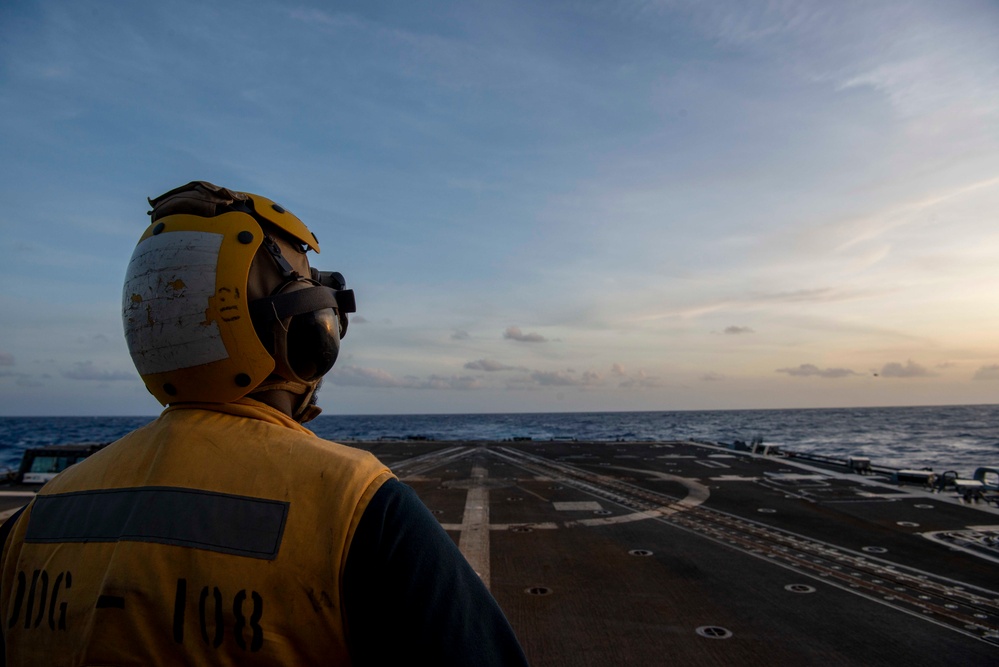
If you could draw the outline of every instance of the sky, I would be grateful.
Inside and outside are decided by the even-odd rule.
[[[331,414],[751,409],[997,403],[999,385],[999,4],[984,1],[918,2],[683,0],[378,2],[4,0],[0,13],[0,415],[155,415],[161,407],[142,385],[125,348],[121,322],[121,290],[128,259],[148,221],[146,199],[195,179],[270,197],[301,217],[323,246],[312,265],[343,272],[359,303],[336,365],[324,384],[319,404]]]

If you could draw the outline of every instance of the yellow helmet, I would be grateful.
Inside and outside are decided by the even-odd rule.
[[[304,254],[310,249],[319,252],[318,240],[298,218],[269,199],[253,194],[229,190],[198,180],[149,200],[151,223],[138,242],[127,269],[122,307],[125,336],[131,357],[149,391],[164,405],[183,402],[229,403],[256,390],[278,387],[311,397],[322,376],[333,366],[347,323],[346,313],[354,311],[353,291],[346,289],[340,273],[312,270]]]

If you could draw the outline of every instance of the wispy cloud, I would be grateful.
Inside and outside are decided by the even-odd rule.
[[[330,376],[330,382],[337,385],[376,388],[409,389],[449,389],[468,390],[481,388],[482,384],[477,378],[470,376],[443,376],[434,374],[424,377],[410,375],[403,378],[398,378],[383,370],[349,365],[337,367]]]
[[[725,328],[723,333],[727,335],[738,335],[754,333],[754,331],[752,328],[743,326],[734,326],[734,325]]]
[[[542,386],[565,386],[588,387],[596,386],[602,382],[602,377],[596,372],[589,371],[579,374],[569,371],[535,371],[530,376],[533,381]]]
[[[504,331],[503,336],[504,339],[530,343],[541,343],[548,342],[547,338],[537,333],[523,333],[519,327],[511,326]]]
[[[527,369],[506,364],[490,359],[479,359],[479,360],[467,362],[463,367],[468,370],[475,370],[491,372],[515,370],[527,370]]]
[[[660,388],[664,386],[663,382],[658,378],[648,374],[644,370],[640,370],[627,376],[627,378],[619,382],[619,387],[627,389],[653,389]]]
[[[946,202],[958,199],[978,191],[999,186],[999,176],[978,180],[929,196],[925,196],[896,206],[883,212],[837,223],[828,231],[836,230],[839,234],[848,237],[835,248],[835,252],[842,252],[862,243],[870,241],[894,230],[921,220],[918,214]],[[882,248],[878,253],[882,255],[886,253]]]
[[[907,378],[930,377],[936,375],[923,366],[910,359],[905,365],[897,362],[890,362],[884,365],[880,372],[880,377],[893,378]]]
[[[635,371],[629,371],[621,363],[613,363],[610,370],[610,375],[616,378],[619,378],[618,387],[628,389],[651,389],[663,387],[663,383],[656,377],[649,374],[642,369]]]
[[[427,378],[423,379],[415,377],[407,377],[407,380],[412,383],[410,387],[420,389],[472,390],[481,388],[483,385],[479,379],[471,376],[446,376],[432,375]]]
[[[637,322],[651,321],[668,318],[692,319],[720,311],[750,311],[775,305],[790,304],[828,303],[856,301],[875,297],[883,293],[883,289],[863,289],[823,287],[781,291],[746,294],[725,299],[707,300],[702,303],[637,316],[631,320]],[[737,333],[748,333],[743,330]]]
[[[358,29],[364,27],[365,24],[359,19],[352,15],[340,12],[334,13],[317,9],[295,9],[290,11],[289,15],[293,20],[313,26],[323,26],[335,29]]]
[[[9,353],[5,352],[0,352],[0,366],[13,366],[15,363],[15,359],[13,355]]]
[[[777,373],[783,373],[795,377],[818,377],[826,379],[837,379],[845,377],[860,375],[852,370],[844,368],[827,368],[823,369],[813,364],[803,364],[797,367],[777,369]]]
[[[384,370],[350,365],[338,365],[328,377],[330,382],[337,385],[348,386],[366,387],[393,388],[406,386],[404,382]]]
[[[576,384],[576,379],[560,371],[536,371],[531,374],[531,378],[537,383],[542,386],[572,386]]]
[[[133,371],[117,371],[98,368],[90,361],[78,362],[70,369],[61,371],[61,375],[68,379],[90,381],[136,381],[140,377]]]
[[[995,96],[988,88],[994,81],[994,73],[985,64],[996,52],[995,46],[982,44],[972,30],[963,30],[963,40],[947,39],[946,27],[934,36],[924,29],[922,34],[906,33],[904,26],[895,39],[893,52],[882,56],[840,83],[841,90],[867,87],[884,95],[902,118],[915,119],[944,113],[970,119],[980,118],[997,111]],[[940,39],[934,48],[930,51],[931,39]]]
[[[702,21],[702,25],[718,39],[723,42],[735,45],[745,45],[764,42],[783,34],[809,32],[817,23],[822,22],[828,17],[828,9],[821,4],[814,4],[802,2],[772,2],[763,4],[722,3],[709,5],[707,16]]]
[[[44,386],[41,382],[30,375],[22,372],[6,371],[0,370],[0,378],[11,378],[17,386],[27,388],[34,388]]]
[[[988,365],[980,367],[975,373],[973,377],[974,380],[985,381],[992,381],[999,380],[999,364]]]
[[[487,183],[477,179],[453,178],[448,178],[446,181],[447,186],[452,189],[468,191],[476,193],[481,193],[487,191],[497,191],[503,188],[495,184]]]

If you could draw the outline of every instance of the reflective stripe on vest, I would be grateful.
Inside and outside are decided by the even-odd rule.
[[[199,490],[168,487],[137,488],[87,491],[42,496],[36,499],[24,542],[113,542],[122,541],[157,542],[270,560],[276,557],[280,545],[289,503]]]

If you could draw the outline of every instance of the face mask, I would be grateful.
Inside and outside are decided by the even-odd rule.
[[[289,263],[277,242],[266,236],[263,245],[283,280],[267,297],[255,299],[249,304],[251,316],[258,336],[275,360],[276,374],[289,380],[309,382],[321,377],[331,369],[338,355],[340,341],[346,330],[347,313],[356,311],[353,292],[345,289],[345,281],[341,273],[309,269],[310,277],[306,278]]]

